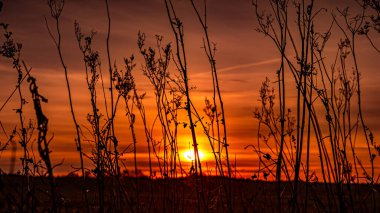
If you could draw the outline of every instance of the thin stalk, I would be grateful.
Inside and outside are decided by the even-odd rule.
[[[114,126],[114,122],[116,107],[114,103],[113,84],[112,85],[113,79],[112,80],[113,72],[111,63],[110,48],[109,42],[110,44],[110,42],[111,20],[109,8],[108,0],[105,0],[106,6],[108,24],[107,31],[106,45],[107,53],[108,66],[109,70],[110,86],[109,91],[110,89],[111,113],[110,124],[111,132],[111,136],[112,140],[114,143],[115,165],[116,176],[118,177],[120,176],[120,172],[118,160],[119,160],[118,152],[117,148],[118,144],[115,134]]]
[[[55,26],[57,34],[57,38],[53,35],[51,31],[46,18],[45,17],[45,22],[48,32],[56,47],[59,55],[60,62],[62,66],[64,71],[65,79],[68,95],[70,110],[72,118],[76,132],[76,139],[77,151],[79,152],[80,162],[80,167],[82,175],[83,186],[85,185],[86,181],[84,166],[83,153],[82,149],[80,131],[80,127],[76,119],[72,99],[70,83],[68,75],[68,69],[64,60],[63,55],[61,48],[61,43],[62,41],[60,29],[60,17],[64,4],[64,0],[60,8],[54,8],[55,6],[53,1],[49,0],[48,3],[52,16],[55,21]],[[88,206],[87,192],[85,188],[82,188],[82,192],[84,196],[85,200],[86,206]]]
[[[206,206],[206,202],[204,197],[203,184],[203,178],[201,162],[199,157],[198,146],[195,130],[194,122],[193,120],[191,106],[191,102],[188,82],[189,84],[187,69],[187,62],[185,48],[183,29],[183,26],[176,14],[171,0],[165,0],[165,4],[170,25],[174,34],[176,42],[176,55],[181,73],[182,75],[185,87],[184,94],[186,97],[186,105],[185,107],[187,112],[192,138],[192,142],[194,153],[195,174],[200,176],[201,185],[201,189],[199,189],[198,179],[196,176],[196,180],[197,200],[198,201],[197,208],[198,212],[202,211],[201,210],[201,202]],[[206,212],[209,209],[205,208]]]
[[[211,46],[211,42],[209,36],[207,21],[207,13],[206,0],[204,0],[204,17],[203,20],[193,0],[191,0],[192,6],[203,29],[204,34],[203,43],[203,47],[208,58],[210,64],[212,76],[213,88],[213,100],[215,109],[215,113],[217,129],[218,143],[222,143],[225,150],[226,160],[228,175],[228,182],[227,201],[227,207],[229,212],[233,212],[232,205],[232,196],[231,177],[232,179],[231,173],[231,169],[229,160],[228,145],[229,147],[227,136],[227,131],[225,113],[224,106],[220,89],[217,70],[216,66],[215,53],[215,47],[214,50]],[[220,140],[220,134],[219,119],[218,114],[219,114],[217,105],[216,100],[216,95],[219,101],[220,110],[222,118],[221,119],[221,123],[223,127],[223,141]],[[221,161],[221,152],[220,146],[218,145],[218,150],[219,158],[215,160]],[[222,164],[220,161],[220,165],[222,166]],[[225,176],[222,173],[221,176]]]

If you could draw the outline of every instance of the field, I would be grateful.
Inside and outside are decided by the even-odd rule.
[[[188,178],[151,180],[147,178],[124,178],[120,181],[129,197],[129,201],[123,201],[122,209],[118,211],[127,212],[197,212],[196,206],[197,200],[195,196],[195,177]],[[31,177],[30,181],[34,183],[35,187],[31,195],[24,194],[24,198],[30,202],[20,202],[23,180],[25,183],[25,178],[20,176],[10,175],[3,175],[0,180],[2,192],[0,196],[2,204],[2,212],[20,212],[22,206],[25,211],[33,211],[30,205],[35,202],[35,209],[39,212],[47,211],[50,207],[48,180],[45,178],[35,178]],[[278,206],[274,205],[276,197],[276,183],[272,182],[255,181],[247,179],[231,179],[232,189],[232,198],[231,200],[234,212],[279,212]],[[86,188],[89,202],[87,207],[82,201],[82,193],[80,187],[82,179],[78,177],[60,177],[56,179],[59,196],[61,211],[70,212],[84,212],[88,209],[92,212],[99,212],[99,206],[97,205],[96,190],[96,179],[92,178],[87,179]],[[205,203],[201,205],[201,212],[226,212],[227,208],[226,202],[226,198],[221,191],[223,191],[223,184],[227,184],[229,180],[216,177],[203,177]],[[324,192],[324,185],[321,183],[313,183],[309,185],[310,194],[308,201],[308,212],[338,212],[337,201],[330,200],[331,203],[336,203],[329,208],[328,198]],[[360,202],[356,202],[353,209],[346,209],[347,212],[373,212],[374,208],[369,198],[369,186],[365,184],[354,184],[350,186],[350,190],[367,195],[359,198]],[[291,210],[291,193],[284,192],[282,196],[282,210],[287,212]],[[105,212],[115,211],[116,204],[113,201],[111,195],[107,195],[105,203]],[[302,199],[300,199],[297,211],[303,212],[305,207]],[[135,190],[137,184],[139,188],[139,200],[138,204],[136,203]],[[109,179],[106,182],[106,189],[112,188],[113,180]],[[305,183],[301,183],[300,188],[300,194],[305,194]],[[282,183],[285,188],[291,187],[291,183]],[[348,197],[349,193],[346,193],[347,202],[350,202]],[[376,186],[374,190],[380,190],[380,186]],[[349,190],[347,186],[343,186],[345,191]],[[376,199],[380,199],[378,193]],[[334,188],[333,183],[330,187]]]

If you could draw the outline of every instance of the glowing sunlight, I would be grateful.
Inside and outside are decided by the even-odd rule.
[[[183,155],[187,161],[191,161],[190,162],[194,160],[195,159],[194,156],[194,150],[189,150],[185,152],[184,151]],[[204,157],[204,153],[200,150],[198,150],[200,160],[202,160]]]

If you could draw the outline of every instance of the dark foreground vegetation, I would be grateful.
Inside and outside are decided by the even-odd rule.
[[[172,179],[127,178],[122,179],[122,187],[126,189],[124,193],[131,195],[135,194],[134,185],[138,184],[140,192],[139,203],[132,196],[127,201],[123,201],[122,209],[117,211],[128,212],[195,212],[197,199],[194,193],[195,189],[195,177]],[[36,177],[29,180],[35,184],[30,194],[22,193],[22,187],[25,187],[25,178],[17,175],[2,175],[0,180],[1,191],[0,198],[1,212],[39,212],[50,211],[51,201],[49,197],[49,182],[47,178]],[[245,179],[232,179],[232,206],[234,212],[279,212],[278,206],[273,204],[273,200],[276,199],[276,182],[256,181]],[[60,177],[56,179],[59,198],[59,210],[65,212],[83,212],[87,211],[98,212],[99,208],[96,195],[96,178],[87,178],[86,187],[88,199],[88,204],[83,203],[81,189],[77,187],[82,183],[80,177]],[[205,208],[200,212],[226,212],[226,197],[221,193],[220,182],[224,181],[219,177],[207,177],[203,178]],[[323,183],[314,183],[309,186],[310,193],[307,205],[309,212],[338,212],[338,209],[329,209],[329,202],[337,204],[338,200],[329,200],[327,195],[323,193],[324,187]],[[374,208],[369,197],[367,184],[354,184],[349,187],[343,186],[346,202],[350,202],[348,190],[359,192],[368,195],[358,198],[359,202],[355,202],[347,212],[373,212]],[[292,197],[288,190],[283,191],[281,209],[286,212],[291,210]],[[116,207],[115,200],[106,195],[104,210],[108,212],[114,212]],[[304,212],[305,208],[304,199],[300,199],[298,211]],[[112,180],[105,178],[105,188],[112,189]],[[300,182],[299,194],[305,194],[305,182]],[[290,188],[292,183],[282,182],[283,188]],[[170,189],[170,196],[164,198],[165,189]],[[376,184],[375,189],[380,191],[380,186]],[[338,189],[335,184],[331,184],[333,188]],[[378,193],[376,199],[380,201],[380,197]]]
[[[376,0],[353,0],[356,10],[349,7],[327,9],[313,0],[253,0],[251,5],[257,21],[257,31],[272,41],[279,61],[274,80],[265,79],[259,92],[260,105],[251,111],[258,124],[256,143],[245,146],[259,159],[251,164],[254,169],[251,180],[236,180],[232,178],[233,166],[230,162],[229,147],[232,142],[228,136],[227,123],[216,63],[216,48],[209,35],[207,16],[207,1],[188,0],[188,5],[201,29],[202,48],[209,64],[212,87],[211,98],[205,100],[204,106],[196,106],[189,75],[193,70],[189,69],[184,26],[174,0],[163,0],[173,41],[166,42],[162,36],[156,36],[156,45],[147,46],[147,36],[140,31],[136,39],[140,63],[132,56],[123,58],[123,65],[118,64],[116,59],[111,57],[110,42],[112,13],[106,0],[104,5],[107,16],[103,18],[108,23],[105,54],[102,61],[101,54],[93,48],[96,32],[84,33],[79,22],[74,21],[72,31],[77,43],[88,89],[87,100],[91,107],[90,112],[80,112],[72,100],[76,90],[70,86],[70,68],[62,49],[61,19],[65,4],[65,0],[47,0],[50,16],[45,19],[46,28],[66,82],[72,129],[76,134],[69,140],[78,157],[77,167],[72,169],[80,175],[72,177],[56,177],[54,169],[60,165],[52,161],[51,143],[55,142],[45,110],[49,97],[44,97],[32,70],[32,62],[24,61],[21,42],[17,41],[8,23],[0,23],[2,34],[0,52],[3,60],[8,62],[17,79],[15,89],[1,107],[1,112],[13,95],[18,99],[15,114],[17,125],[10,133],[2,126],[2,137],[0,143],[0,153],[8,150],[11,145],[21,147],[19,175],[13,175],[16,155],[14,150],[9,175],[0,168],[0,210],[6,212],[192,212],[257,212],[261,211],[312,212],[379,212],[380,207],[378,166],[380,149],[370,128],[366,123],[363,109],[361,76],[364,72],[358,56],[362,41],[379,53],[376,41],[380,33],[380,2]],[[187,178],[181,178],[184,170],[180,154],[179,129],[190,135],[194,159]],[[132,171],[134,177],[139,177],[137,145],[138,136],[140,141],[145,141],[149,174],[146,178],[127,178],[122,171]],[[198,148],[201,136],[205,138],[212,153],[213,167],[217,177],[206,177]],[[115,123],[116,111],[123,111],[130,135],[130,140],[122,141],[114,129],[122,128]],[[134,76],[138,65],[154,91],[140,91]],[[155,103],[154,113],[147,113],[145,107],[148,92]],[[126,167],[121,156],[127,154],[134,156]],[[78,122],[78,116],[87,116],[87,121],[84,125]],[[26,114],[26,107],[33,109],[34,115]],[[92,149],[84,149],[86,142]],[[136,121],[141,123],[138,129]]]

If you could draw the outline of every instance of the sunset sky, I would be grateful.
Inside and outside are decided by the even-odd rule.
[[[258,27],[251,0],[207,0],[210,39],[217,44],[216,63],[226,110],[227,128],[230,146],[230,155],[234,164],[236,155],[237,168],[243,177],[249,177],[257,165],[257,155],[250,149],[244,149],[247,145],[256,143],[258,123],[253,116],[255,107],[259,107],[258,94],[261,84],[267,75],[274,82],[279,64],[279,54],[272,42],[254,29]],[[56,172],[62,174],[71,171],[71,166],[79,167],[79,159],[74,142],[75,134],[70,112],[64,75],[57,52],[45,26],[45,16],[50,26],[54,25],[46,1],[34,0],[5,0],[3,10],[0,14],[0,22],[8,23],[16,41],[23,44],[22,57],[32,69],[32,73],[37,79],[41,94],[50,101],[42,106],[49,120],[49,134],[55,136],[51,146],[53,161],[58,163],[64,160],[64,164],[56,168]],[[109,0],[112,23],[111,30],[111,60],[122,66],[123,58],[135,54],[137,66],[134,71],[138,92],[147,92],[145,103],[151,125],[155,110],[154,95],[151,86],[141,70],[142,57],[137,48],[137,35],[139,31],[146,33],[147,45],[154,45],[155,34],[164,36],[163,43],[173,42],[173,37],[163,0],[146,0],[124,1]],[[61,18],[63,56],[67,64],[73,95],[74,108],[81,126],[88,126],[86,119],[87,113],[91,111],[90,98],[86,83],[82,57],[77,45],[74,33],[74,21],[78,20],[84,32],[95,31],[94,48],[100,52],[103,70],[107,70],[106,53],[106,41],[107,21],[105,1],[99,0],[67,0]],[[190,85],[196,87],[191,93],[193,100],[200,110],[204,107],[204,98],[212,96],[211,74],[207,58],[202,48],[202,30],[189,2],[185,0],[174,0],[178,15],[184,23],[185,38],[188,58]],[[375,134],[375,141],[380,133],[380,95],[379,54],[370,45],[366,39],[359,38],[358,58],[362,73],[362,96],[364,116],[368,125]],[[12,69],[11,62],[0,58],[0,105],[2,105],[15,87],[17,80],[17,72]],[[14,110],[19,104],[16,94],[0,113],[0,120],[9,134],[18,123],[18,117]],[[132,143],[124,108],[120,107],[116,121],[117,134],[122,147]],[[317,0],[317,8],[329,8],[316,28],[324,30],[328,28],[332,9],[347,6],[346,0],[329,1],[325,0]],[[146,168],[146,142],[139,123],[138,154],[141,168]],[[340,35],[335,33],[328,45],[327,54],[332,58],[335,54]],[[10,151],[4,151],[0,157],[0,169],[8,172]],[[201,134],[200,146],[205,155],[205,161],[212,161],[209,147]],[[191,140],[189,131],[180,136],[183,149],[185,153]],[[28,103],[26,110],[26,119],[35,119],[31,99],[28,95]],[[373,37],[374,42],[380,45],[380,35]],[[25,84],[23,90],[25,94],[30,94]],[[1,130],[0,139],[4,141],[4,134]],[[131,161],[126,161],[131,170]],[[295,100],[290,93],[289,100]]]

